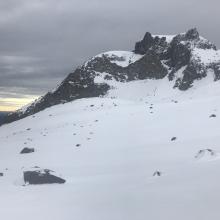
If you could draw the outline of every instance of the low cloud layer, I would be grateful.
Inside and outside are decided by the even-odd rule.
[[[174,34],[183,32],[192,27],[198,27],[201,34],[213,42],[219,47],[220,45],[220,33],[218,17],[220,4],[218,0],[212,0],[208,1],[200,0],[181,1],[177,0],[139,0],[135,1],[127,0],[64,0],[60,1],[56,0],[8,0],[0,2],[0,98],[24,98],[27,96],[40,96],[55,86],[78,65],[82,63],[90,57],[104,51],[120,49],[121,50],[132,50],[136,41],[141,39],[145,32]]]

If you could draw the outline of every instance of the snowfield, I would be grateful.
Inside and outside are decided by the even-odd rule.
[[[112,82],[112,89],[106,97],[83,99],[64,104],[57,105],[19,121],[0,127],[0,171],[3,175],[0,179],[0,199],[1,219],[8,220],[73,220],[178,220],[220,220],[219,206],[220,202],[220,113],[220,81],[213,82],[213,76],[211,72],[205,79],[194,83],[194,87],[183,92],[172,88],[168,79],[135,81],[127,83]],[[23,175],[24,170],[30,170],[36,166],[45,169],[51,169],[59,176],[66,180],[66,184],[38,185],[32,185],[24,184]],[[19,154],[24,147],[34,148],[36,152],[28,154]],[[160,175],[153,176],[157,170]]]

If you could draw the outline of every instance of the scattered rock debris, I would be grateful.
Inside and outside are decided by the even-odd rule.
[[[202,158],[206,153],[211,156],[215,156],[216,155],[215,151],[209,148],[207,149],[205,149],[199,150],[195,157],[195,158],[199,159],[197,158]]]

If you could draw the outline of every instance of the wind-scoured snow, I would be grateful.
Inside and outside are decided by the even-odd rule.
[[[220,62],[220,50],[208,49],[203,49],[195,48],[192,52],[193,57],[197,60],[204,64],[204,65],[208,65],[213,63]]]
[[[131,64],[135,62],[143,57],[143,55],[135,54],[134,52],[126,51],[111,51],[103,53],[102,53],[96,56],[96,57],[100,57],[105,56],[110,59],[111,62],[117,64],[119,66],[126,67]]]
[[[164,219],[175,220],[205,220],[209,219],[216,220],[220,218],[219,206],[220,200],[220,161],[219,157],[220,147],[220,106],[219,102],[220,94],[220,81],[213,82],[211,74],[203,80],[199,80],[194,83],[194,87],[184,92],[176,89],[171,89],[168,79],[135,81],[128,83],[112,82],[112,88],[104,98],[97,98],[81,99],[65,104],[56,105],[34,115],[7,125],[0,126],[0,171],[4,174],[0,179],[0,196],[1,218],[5,220],[21,219],[26,220],[73,220],[135,220],[160,220]],[[23,176],[23,171],[32,170],[36,165],[40,169],[50,169],[66,180],[66,184],[38,185],[34,186],[24,185]],[[24,147],[34,148],[36,152],[29,154],[19,154]],[[213,155],[205,149],[213,149]],[[210,117],[213,113],[217,117]]]

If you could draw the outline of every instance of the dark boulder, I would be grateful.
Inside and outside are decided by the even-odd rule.
[[[24,147],[26,148],[23,148],[21,152],[20,153],[20,154],[24,154],[31,153],[35,152],[35,149],[34,148],[30,148]]]
[[[53,171],[46,169],[43,170],[27,171],[24,172],[24,182],[32,185],[43,184],[54,184],[52,183],[62,184],[66,182],[65,180],[61,178],[51,174]]]
[[[177,140],[177,137],[173,137],[172,136],[171,141],[173,141]]]

